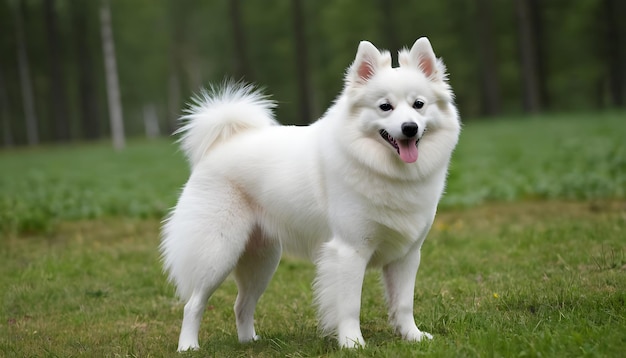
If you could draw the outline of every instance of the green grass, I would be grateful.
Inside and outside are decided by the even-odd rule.
[[[469,206],[491,201],[514,201],[522,199],[561,199],[584,200],[603,198],[626,198],[626,113],[617,112],[603,114],[570,116],[566,115],[537,117],[529,120],[506,120],[470,123],[465,126],[452,162],[447,194],[442,201],[443,207],[458,206]]]
[[[203,350],[182,356],[198,357],[287,356],[373,357],[444,356],[572,356],[621,357],[626,349],[626,159],[626,122],[623,112],[595,116],[555,117],[466,124],[451,170],[448,191],[432,231],[423,248],[422,265],[417,277],[415,314],[419,327],[436,335],[433,341],[414,344],[403,342],[387,326],[384,300],[376,271],[367,273],[363,299],[362,328],[369,346],[356,352],[338,350],[332,340],[319,337],[310,290],[315,268],[309,263],[285,258],[257,309],[256,326],[264,340],[248,345],[238,344],[232,307],[237,292],[233,281],[227,281],[211,299],[202,324],[200,342]],[[157,248],[159,220],[174,202],[189,170],[170,140],[133,142],[126,152],[114,153],[104,144],[41,148],[0,152],[0,282],[2,309],[0,313],[0,356],[14,357],[45,356],[59,357],[174,356],[183,310],[161,271]]]
[[[11,233],[50,231],[59,221],[92,219],[112,216],[146,218],[160,218],[173,206],[180,189],[190,172],[179,148],[169,140],[150,141],[132,142],[125,151],[117,153],[112,150],[109,143],[76,146],[50,147],[0,152],[0,231]]]
[[[368,272],[364,289],[362,324],[368,347],[357,353],[337,350],[332,340],[320,338],[317,332],[310,284],[315,272],[311,264],[285,258],[256,312],[257,330],[265,339],[254,344],[240,345],[237,340],[232,307],[236,294],[235,282],[227,281],[211,299],[203,321],[200,338],[202,350],[189,356],[197,357],[276,356],[441,356],[620,356],[626,347],[626,256],[623,235],[626,224],[625,202],[605,202],[598,204],[548,202],[544,203],[487,205],[471,209],[447,211],[441,214],[423,250],[422,266],[418,275],[415,314],[421,328],[434,334],[434,341],[416,344],[402,342],[387,325],[385,307],[377,271]],[[183,307],[174,298],[173,289],[165,282],[158,259],[158,224],[157,220],[111,219],[63,224],[52,234],[19,237],[4,241],[0,254],[3,270],[0,280],[3,296],[2,321],[0,325],[0,356],[169,356],[175,351]]]

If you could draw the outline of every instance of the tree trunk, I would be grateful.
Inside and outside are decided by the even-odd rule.
[[[479,59],[481,71],[481,79],[483,103],[483,107],[482,111],[484,115],[491,116],[499,114],[501,110],[501,93],[499,83],[498,67],[496,57],[495,43],[493,38],[492,11],[491,0],[477,0],[476,21],[478,28],[478,42],[480,55]]]
[[[2,135],[3,145],[6,147],[12,147],[15,142],[11,122],[11,118],[8,95],[7,94],[7,90],[3,72],[0,69],[0,119],[2,123]]]
[[[518,32],[519,51],[521,67],[521,76],[523,96],[523,111],[529,113],[538,113],[541,109],[539,82],[539,75],[537,65],[537,55],[534,31],[536,29],[534,20],[532,16],[529,0],[515,0],[515,10],[517,18]]]
[[[398,40],[397,33],[395,27],[396,20],[393,15],[395,4],[393,0],[379,0],[378,3],[381,14],[382,12],[381,20],[382,24],[381,28],[383,36],[383,38],[386,43],[383,47],[385,47],[391,51],[396,51],[400,50],[400,45],[398,44]],[[397,63],[394,63],[394,66],[397,66]],[[394,58],[394,62],[398,59]]]
[[[103,51],[107,89],[107,93],[113,145],[116,150],[122,150],[125,146],[125,141],[124,128],[118,78],[113,35],[112,32],[110,6],[109,0],[103,0],[101,5],[100,12],[101,27]]]
[[[307,53],[308,45],[306,37],[302,4],[301,0],[292,0],[293,21],[295,41],[296,61],[297,80],[299,104],[298,118],[295,123],[303,124],[307,124],[311,123],[311,88],[308,68]]]
[[[75,42],[77,58],[79,83],[80,121],[82,129],[82,135],[87,139],[96,139],[101,137],[101,115],[98,107],[98,97],[95,89],[94,62],[88,39],[91,32],[88,23],[88,18],[91,13],[92,8],[82,0],[73,0],[71,3],[72,11],[73,31],[75,38]]]
[[[535,57],[537,72],[539,96],[539,101],[541,105],[541,109],[546,109],[550,107],[550,97],[548,87],[548,73],[546,67],[548,53],[545,49],[545,43],[550,40],[546,38],[546,34],[544,30],[544,18],[541,7],[546,5],[546,2],[542,0],[530,0],[529,4],[530,10],[530,15],[533,20],[534,27],[533,36],[534,34],[533,41],[535,45]]]
[[[70,124],[67,106],[66,85],[63,64],[60,57],[62,51],[60,42],[56,9],[55,8],[55,0],[44,0],[45,26],[47,35],[48,61],[50,78],[49,85],[50,105],[55,131],[55,139],[60,142],[67,142],[70,138]]]
[[[26,40],[24,32],[22,7],[24,3],[20,1],[15,7],[16,28],[17,50],[17,56],[19,69],[22,98],[26,123],[27,141],[29,145],[35,145],[39,143],[38,122],[35,109],[34,98],[30,74],[29,62],[27,52]]]
[[[170,135],[176,131],[179,125],[178,120],[181,115],[181,109],[182,97],[181,90],[182,86],[181,75],[183,73],[182,58],[184,41],[186,37],[184,33],[185,17],[184,9],[175,2],[169,1],[169,8],[168,18],[170,26],[169,51],[167,97],[167,110],[168,116],[166,125],[168,133]]]
[[[626,81],[624,68],[626,63],[626,58],[624,46],[624,33],[620,29],[621,16],[626,9],[622,1],[614,0],[603,0],[605,14],[604,18],[605,30],[605,54],[608,83],[610,104],[616,107],[624,107],[625,102],[624,93],[624,81]]]
[[[244,30],[241,19],[240,0],[229,0],[229,12],[234,44],[234,72],[238,79],[242,79],[244,78],[249,82],[253,82],[253,75],[249,63],[246,49],[247,49]]]

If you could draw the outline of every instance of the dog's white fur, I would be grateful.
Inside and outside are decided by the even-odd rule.
[[[254,307],[276,269],[283,250],[312,258],[317,268],[314,290],[322,332],[336,336],[341,347],[364,346],[359,320],[363,279],[366,267],[382,267],[391,324],[404,339],[416,341],[433,336],[418,329],[413,318],[413,300],[415,277],[420,261],[420,248],[432,224],[444,187],[448,165],[460,131],[460,124],[442,62],[437,60],[427,38],[419,38],[411,49],[399,52],[400,67],[392,68],[390,53],[377,50],[370,42],[361,42],[354,62],[347,72],[343,91],[334,104],[320,120],[307,127],[278,126],[271,115],[274,104],[250,86],[232,83],[202,94],[183,119],[187,123],[180,129],[182,146],[191,163],[192,172],[176,206],[163,226],[161,249],[165,268],[179,295],[186,302],[178,350],[197,349],[200,322],[207,299],[232,271],[239,291],[234,308],[239,339],[243,343],[258,339],[253,324]],[[380,134],[383,129],[402,147],[403,154]],[[415,132],[402,130],[408,122]]]

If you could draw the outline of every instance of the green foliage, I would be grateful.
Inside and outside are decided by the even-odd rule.
[[[623,140],[626,130],[623,112],[612,113],[538,117],[531,120],[509,119],[490,122],[471,122],[466,124],[452,161],[447,190],[441,204],[441,208],[466,207],[489,201],[511,201],[541,199],[583,199],[624,198],[626,194],[626,146]],[[187,166],[177,146],[168,140],[132,142],[126,151],[117,153],[105,144],[81,145],[0,152],[0,231],[12,233],[50,231],[59,221],[89,219],[113,216],[144,218],[162,218],[175,203],[176,197],[188,174]]]
[[[65,147],[48,147],[31,150],[5,152],[0,155],[0,164],[3,174],[0,178],[0,232],[34,232],[51,230],[58,221],[100,218],[108,216],[161,218],[174,203],[179,190],[189,172],[181,155],[170,141],[133,142],[125,152],[115,152],[106,143]]]
[[[111,10],[126,131],[131,137],[145,133],[142,112],[146,105],[155,105],[162,134],[173,128],[172,119],[179,115],[191,93],[227,77],[241,78],[235,64],[246,60],[251,71],[243,77],[266,88],[280,104],[278,109],[279,119],[285,123],[297,123],[296,59],[293,30],[293,2],[286,0],[266,2],[239,0],[239,18],[247,60],[236,58],[233,16],[229,1],[169,0],[112,0]],[[320,116],[341,89],[344,71],[353,60],[359,40],[368,40],[394,54],[401,46],[409,46],[420,36],[429,36],[436,52],[447,64],[458,105],[465,116],[475,117],[485,113],[484,83],[486,73],[490,73],[499,88],[501,112],[511,115],[522,110],[522,72],[517,10],[513,1],[460,1],[404,2],[396,0],[340,0],[336,1],[302,1],[313,118]],[[538,68],[536,76],[542,87],[541,96],[546,110],[589,110],[621,105],[610,96],[623,97],[623,91],[610,89],[611,78],[624,87],[624,76],[609,64],[624,62],[619,41],[626,37],[626,27],[622,21],[610,21],[612,13],[621,14],[626,2],[590,0],[569,1],[556,0],[531,2],[536,9],[534,49]],[[25,138],[20,81],[16,57],[16,8],[22,11],[30,70],[41,137],[44,142],[56,140],[51,97],[57,90],[53,81],[45,12],[41,1],[16,0],[0,2],[0,52],[7,60],[0,65],[0,100],[2,104],[2,143],[24,144]],[[93,93],[88,97],[102,118],[94,118],[92,124],[106,133],[106,97],[97,1],[54,0],[54,10],[59,37],[58,52],[61,64],[73,138],[85,138],[85,122],[80,109],[83,104],[81,81],[91,78]],[[493,37],[488,50],[481,46],[479,26],[486,22]],[[494,68],[484,68],[483,61],[492,51]],[[89,59],[79,49],[80,38],[85,40]],[[88,64],[87,77],[81,72],[81,64]],[[489,13],[480,11],[479,4],[487,5]],[[87,24],[82,32],[76,28],[80,22]],[[615,26],[614,35],[609,36],[610,26]],[[614,5],[614,12],[604,6],[609,4]]]
[[[473,205],[486,201],[511,201],[537,199],[573,199],[624,198],[626,194],[626,145],[623,140],[626,130],[623,112],[597,114],[578,114],[536,117],[530,120],[511,119],[491,122],[470,122],[465,126],[453,158],[449,177],[447,193],[443,199],[441,206]]]

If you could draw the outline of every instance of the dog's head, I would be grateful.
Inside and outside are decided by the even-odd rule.
[[[390,54],[386,51],[380,51],[368,41],[362,41],[359,45],[355,60],[347,71],[344,90],[350,103],[352,114],[358,117],[359,128],[364,135],[377,141],[391,152],[395,152],[403,162],[412,163],[418,161],[420,143],[427,132],[434,130],[446,116],[441,111],[449,111],[453,96],[448,84],[443,62],[437,59],[427,38],[423,37],[417,40],[410,50],[404,49],[399,52],[399,67],[392,68]]]

